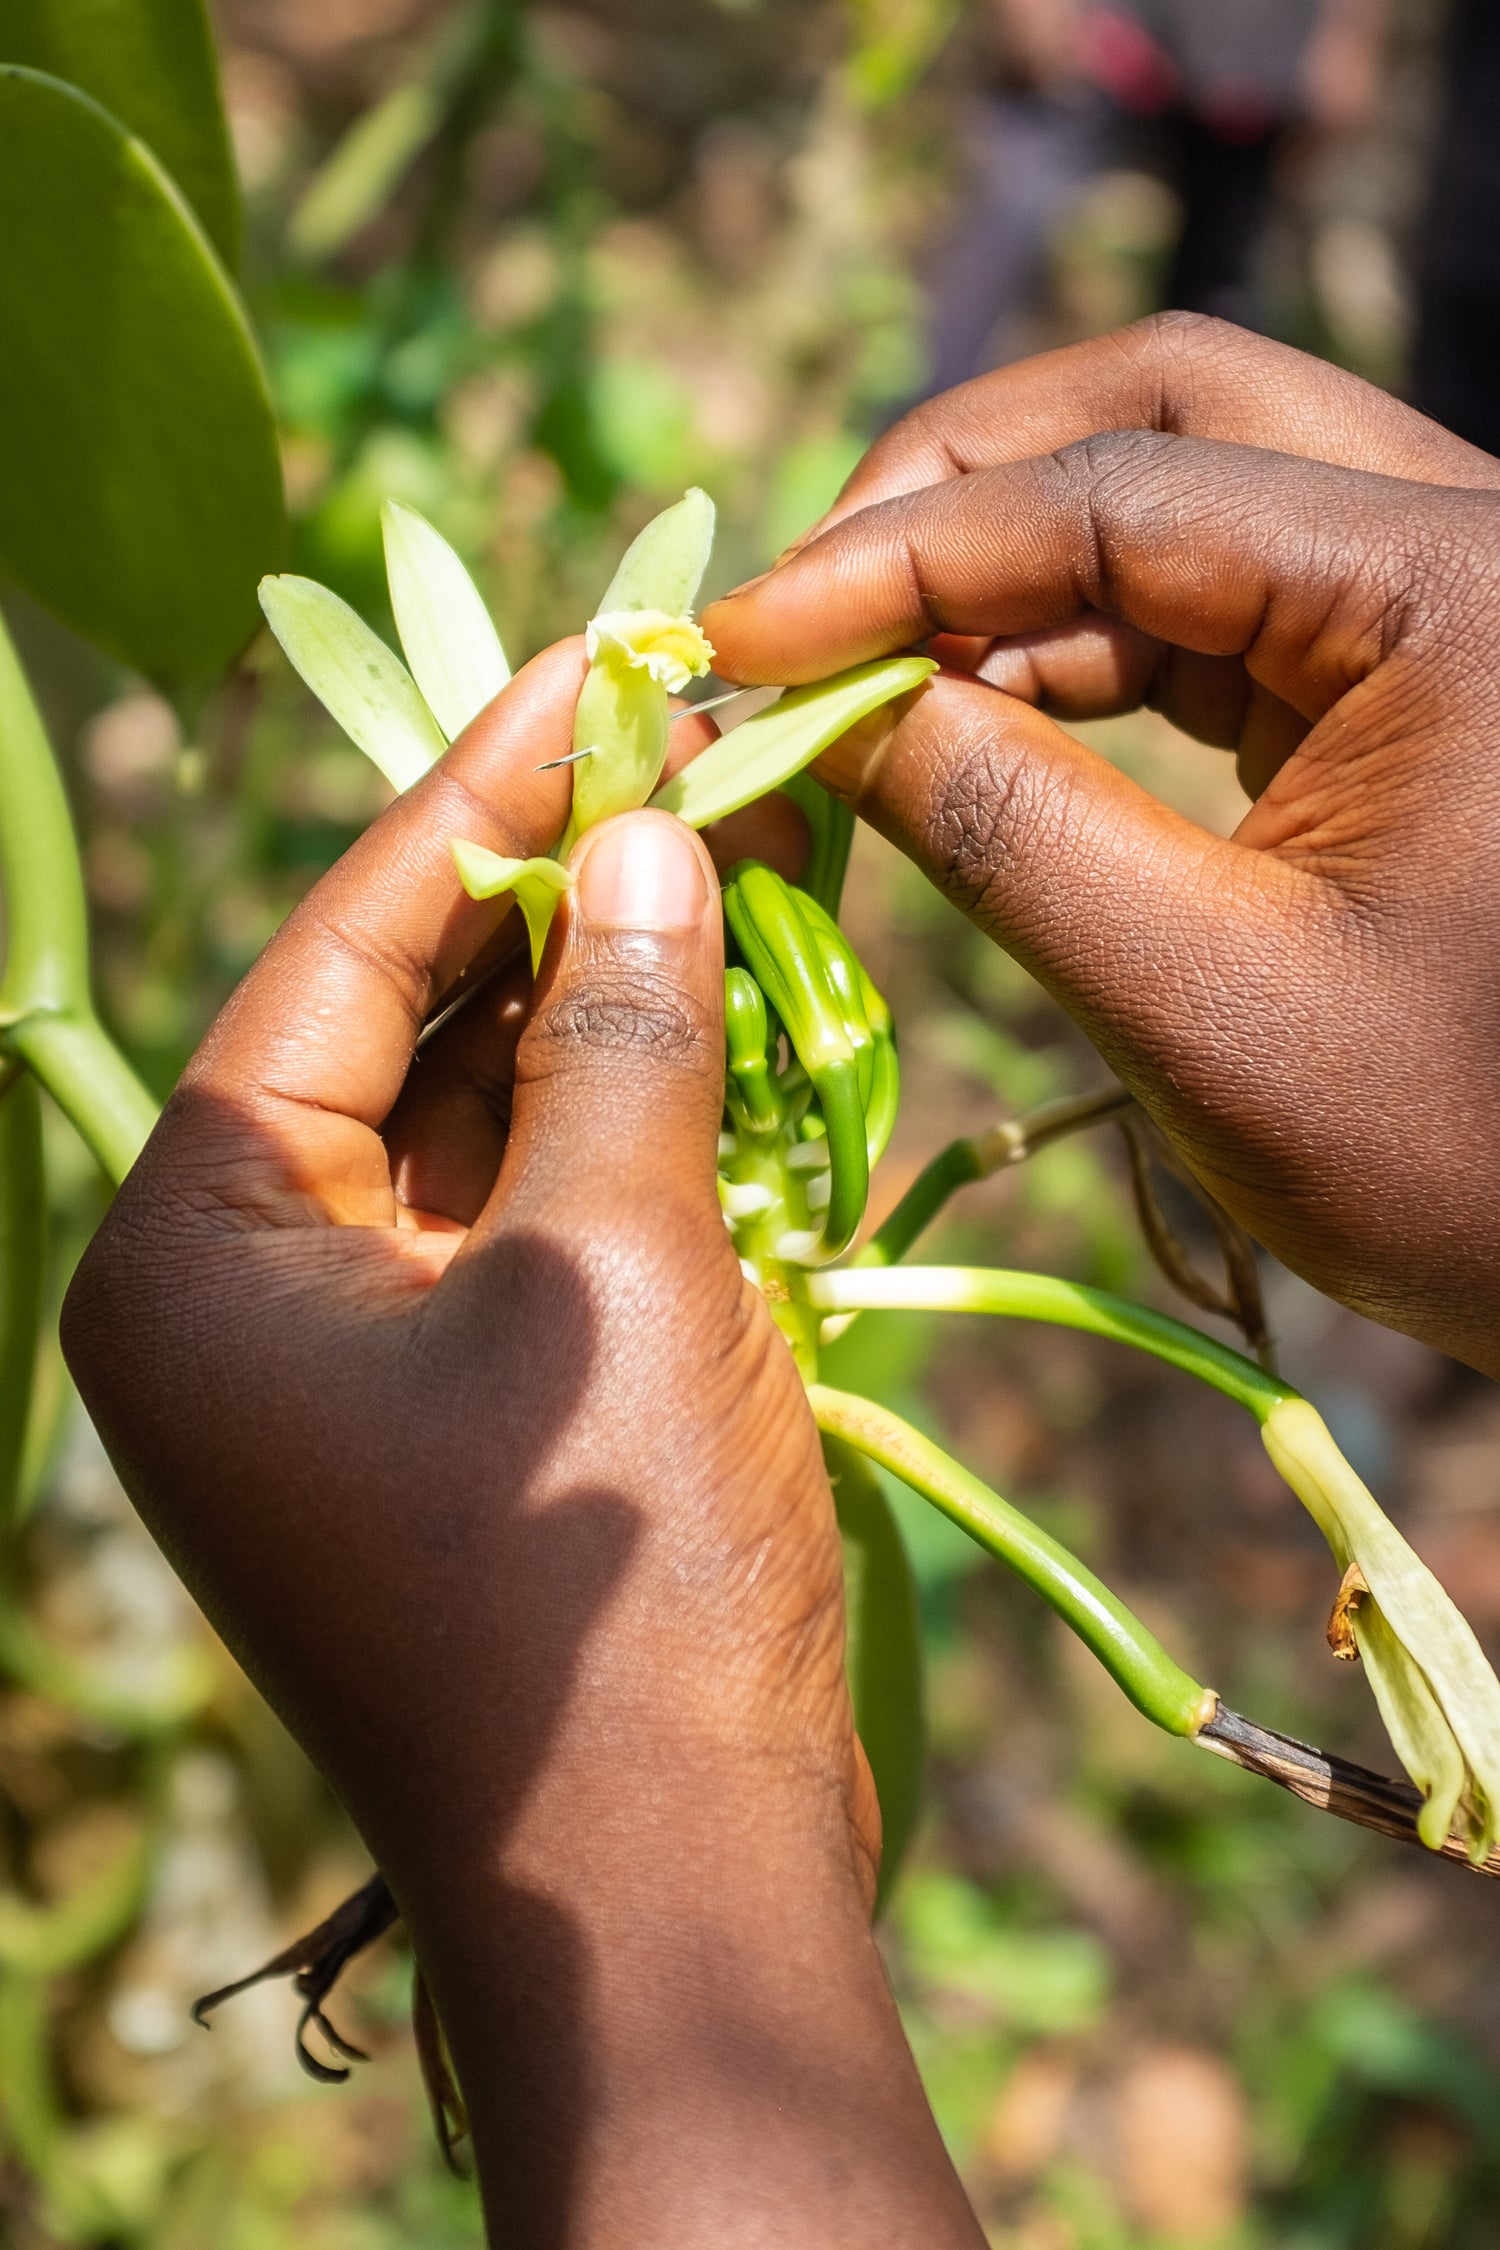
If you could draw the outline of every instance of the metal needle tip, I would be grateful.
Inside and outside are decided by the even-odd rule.
[[[577,762],[593,754],[596,746],[586,746],[549,761],[544,762],[533,769],[537,773],[557,769]]]

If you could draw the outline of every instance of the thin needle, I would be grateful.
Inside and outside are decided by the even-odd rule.
[[[743,688],[727,691],[716,696],[685,705],[671,714],[672,723],[684,718],[709,712],[756,690]]]
[[[594,754],[596,746],[586,746],[549,761],[545,762],[532,769],[538,773],[556,769],[570,765]]]
[[[714,697],[686,705],[671,714],[670,722],[712,711],[756,690],[739,689],[727,691]],[[587,746],[541,764],[532,770],[539,772],[554,770],[577,762],[593,754],[595,746]]]

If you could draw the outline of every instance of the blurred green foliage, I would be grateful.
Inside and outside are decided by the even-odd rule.
[[[428,513],[471,561],[517,659],[578,622],[630,534],[690,481],[721,502],[720,584],[762,566],[828,504],[867,439],[922,380],[921,274],[950,192],[977,12],[922,0],[588,0],[568,11],[508,4],[222,0],[228,106],[246,202],[242,283],[271,377],[298,569],[332,584],[388,632],[377,508],[391,494]],[[892,1492],[919,1589],[931,1693],[930,1804],[885,1927],[892,1974],[940,2119],[996,2244],[1011,2250],[1490,2250],[1500,2207],[1500,1955],[1485,1887],[1329,1824],[1244,1776],[1157,1738],[1032,1602],[931,1511]],[[51,1354],[27,1446],[28,1530],[11,1586],[63,1668],[42,1676],[1,1602],[0,1871],[18,1901],[67,1899],[118,1862],[150,1801],[161,1817],[143,1912],[87,1969],[12,1990],[0,2028],[0,2238],[25,2250],[76,2242],[167,2250],[454,2250],[481,2240],[473,2191],[437,2165],[414,2075],[399,1946],[357,1965],[334,2009],[375,2058],[347,2090],[312,2089],[292,2070],[287,1996],[254,1994],[199,2036],[185,2006],[321,1916],[365,1871],[344,1820],[139,1533]],[[1266,1483],[1231,1411],[1082,1337],[895,1316],[860,1322],[828,1356],[827,1379],[869,1391],[956,1449],[1124,1589],[1168,1639],[1261,1717],[1382,1762],[1355,1690],[1318,1653],[1327,1561]],[[155,690],[6,596],[66,762],[85,847],[103,1005],[139,1068],[165,1093],[220,1002],[288,909],[379,808],[384,790],[263,639],[186,722]],[[859,839],[851,892],[853,935],[904,1031],[908,1103],[876,1196],[879,1215],[942,1141],[1094,1080],[1098,1064],[1041,992],[868,836]],[[1453,1374],[1279,1283],[1272,1300],[1295,1372],[1364,1416],[1379,1456],[1431,1491],[1433,1537],[1462,1517],[1480,1588],[1500,1546],[1490,1501],[1500,1425]],[[955,1204],[938,1247],[1151,1294],[1114,1149],[1103,1134],[1061,1145]],[[1058,252],[1049,340],[1145,310],[1171,213],[1138,188],[1081,208]],[[1090,731],[1095,745],[1200,818],[1234,818],[1233,780],[1145,719]],[[103,1198],[84,1151],[49,1110],[53,1304]],[[194,1716],[168,1738],[134,1737],[101,1709],[187,1679]],[[40,2197],[27,2153],[63,2121],[71,2187]],[[1469,1482],[1442,1465],[1462,1439]]]

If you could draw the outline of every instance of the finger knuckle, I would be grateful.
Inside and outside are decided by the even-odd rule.
[[[626,1056],[685,1070],[698,1069],[709,1046],[707,1023],[701,1011],[668,979],[639,968],[613,969],[596,968],[540,1012],[527,1038],[526,1062],[532,1071],[563,1067],[577,1052]]]
[[[928,824],[931,859],[943,889],[965,912],[994,920],[1005,895],[1008,875],[1020,860],[1045,845],[1046,831],[1064,817],[1063,809],[1040,783],[1023,758],[1010,755],[996,738],[971,737],[940,777],[931,805]]]
[[[1242,358],[1255,351],[1261,341],[1227,320],[1199,312],[1168,308],[1148,316],[1134,327],[1147,351],[1167,375],[1185,372],[1190,382],[1209,359]]]

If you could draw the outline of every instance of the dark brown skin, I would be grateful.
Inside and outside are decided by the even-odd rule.
[[[525,970],[487,985],[412,1062],[422,1019],[493,937],[500,910],[464,898],[446,848],[455,833],[517,855],[545,848],[565,818],[568,775],[531,770],[568,747],[582,659],[572,643],[529,665],[428,779],[392,808],[294,914],[213,1028],[83,1263],[65,1314],[69,1362],[140,1510],[214,1621],[346,1801],[398,1898],[455,2049],[494,2237],[514,2246],[980,2243],[923,2098],[868,1927],[879,1822],[843,1685],[840,1550],[818,1441],[791,1358],[731,1251],[713,1184],[723,1076],[721,909],[707,854],[667,815],[635,814],[591,833],[528,1020]]]
[[[456,2048],[495,2239],[532,2248],[979,2245],[982,2240],[932,2128],[867,1929],[877,1822],[842,1683],[840,1566],[829,1491],[792,1361],[737,1267],[713,1195],[722,1074],[719,912],[706,861],[661,815],[608,824],[584,848],[652,830],[689,853],[614,895],[598,860],[554,933],[529,1021],[524,973],[491,983],[412,1061],[422,1018],[496,947],[496,914],[463,899],[445,849],[454,832],[516,854],[542,848],[561,825],[568,781],[531,769],[566,748],[581,664],[575,643],[538,659],[309,897],[219,1020],[79,1272],[65,1320],[70,1362],[134,1498],[206,1608],[346,1799],[400,1900]],[[1492,957],[1499,833],[1500,467],[1348,377],[1208,323],[1177,321],[1012,370],[927,407],[878,446],[824,531],[764,583],[709,613],[722,664],[744,678],[799,679],[930,634],[962,665],[826,759],[827,775],[1052,985],[1221,1197],[1288,1260],[1339,1296],[1494,1369],[1500,1364],[1489,1143],[1500,1094]],[[1147,700],[1237,755],[1259,799],[1232,845],[1169,814],[1049,722]]]
[[[844,739],[817,769],[1054,992],[1224,1205],[1292,1268],[1356,1309],[1500,1375],[1500,1208],[1490,1179],[1500,1095],[1500,1011],[1495,968],[1500,852],[1500,464],[1348,375],[1214,322],[1175,316],[984,378],[922,408],[875,447],[824,524],[757,584],[712,607],[703,621],[730,678],[793,682],[926,639],[955,665],[905,706]],[[1231,842],[1211,836],[1154,800],[1051,721],[1155,707],[1204,742],[1233,750],[1253,804]]]

